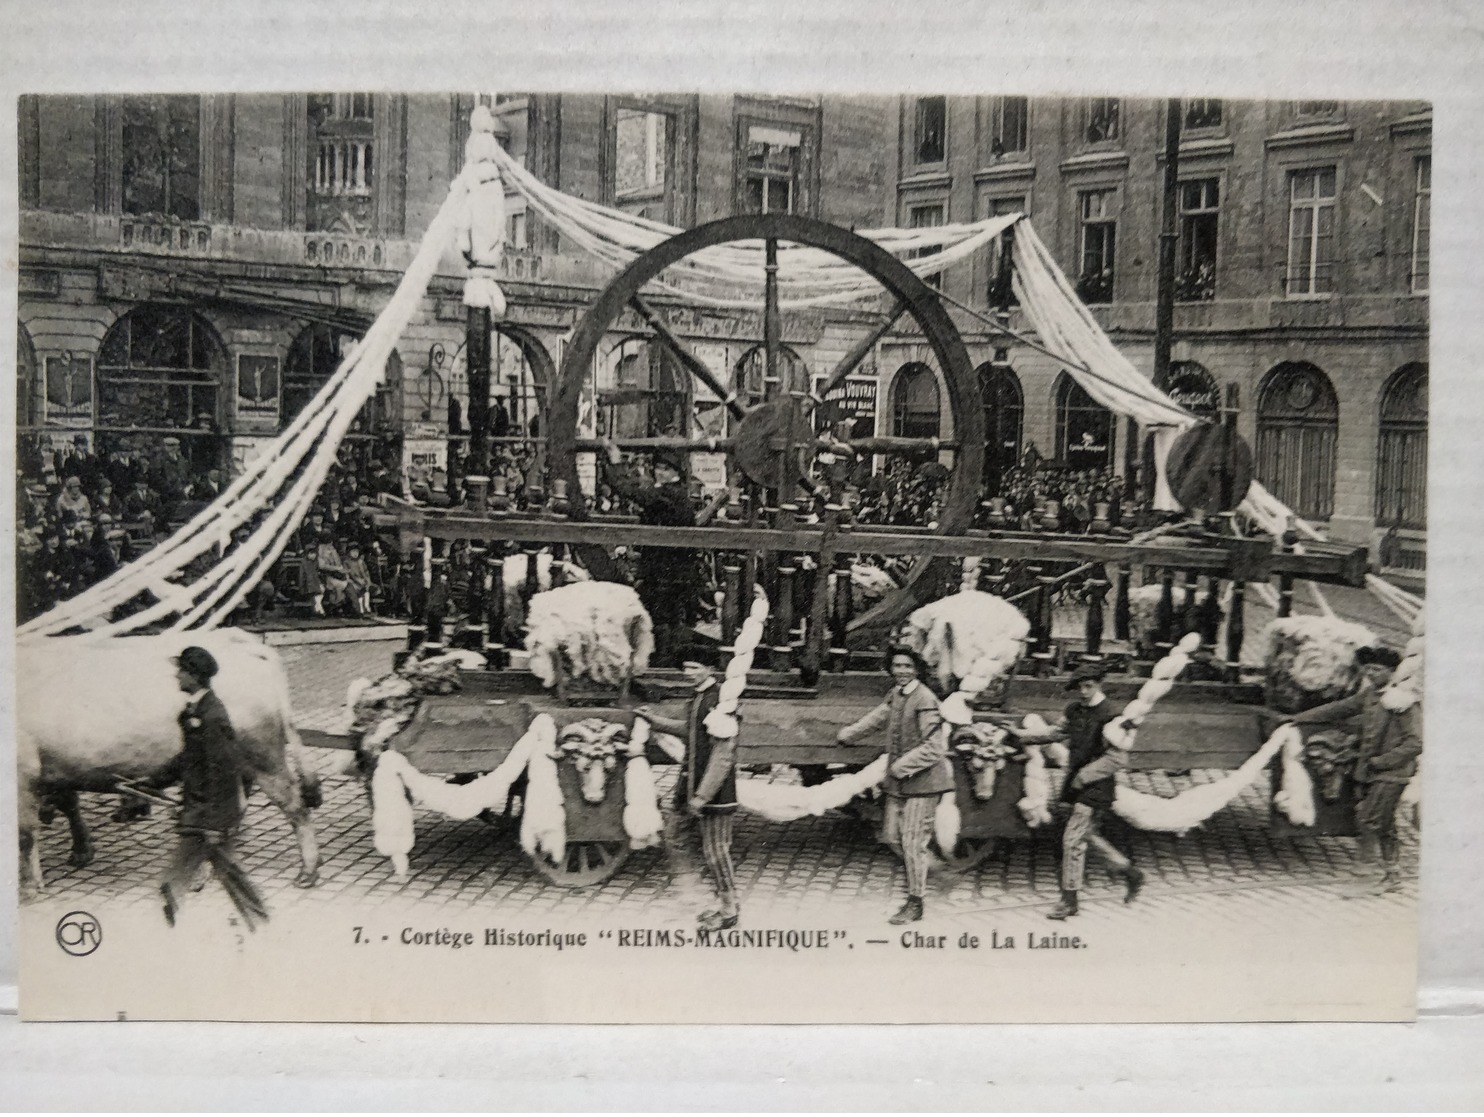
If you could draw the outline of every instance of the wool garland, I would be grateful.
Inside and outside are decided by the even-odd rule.
[[[555,741],[556,726],[549,714],[539,714],[497,769],[466,784],[453,784],[420,772],[398,751],[385,751],[378,758],[371,782],[373,836],[376,850],[392,860],[397,881],[407,880],[409,856],[415,837],[413,803],[461,821],[472,818],[484,811],[504,811],[511,787],[526,769],[533,755],[547,752]],[[530,799],[527,795],[526,812],[530,813]]]
[[[664,824],[658,802],[658,793],[652,768],[645,756],[645,747],[651,736],[651,725],[646,719],[636,716],[630,738],[624,780],[625,806],[623,814],[623,825],[632,849],[650,848],[661,844]]]
[[[719,739],[729,740],[737,736],[739,729],[736,711],[747,681],[757,647],[761,640],[769,611],[769,600],[759,584],[754,587],[754,598],[748,616],[742,625],[734,645],[733,655],[727,666],[719,690],[717,706],[705,717],[704,725],[708,734]]]

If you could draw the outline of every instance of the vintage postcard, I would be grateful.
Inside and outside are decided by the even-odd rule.
[[[155,1019],[590,1022],[914,1022],[1408,1020],[1415,1010],[1426,559],[1432,107],[1424,101],[880,94],[405,92],[28,94],[19,100],[16,586],[21,1015],[32,1020]]]

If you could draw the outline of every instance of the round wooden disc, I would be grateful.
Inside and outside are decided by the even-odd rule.
[[[787,432],[790,401],[774,400],[752,409],[741,420],[733,437],[733,456],[744,474],[754,483],[767,488],[776,488],[779,483],[780,452],[774,444],[784,438]],[[800,416],[795,422],[795,440],[813,439],[806,417]],[[788,480],[797,480],[802,473],[799,459],[801,455],[794,455]]]
[[[1234,431],[1229,432],[1217,424],[1203,424],[1181,433],[1171,448],[1166,463],[1166,477],[1173,495],[1187,511],[1198,509],[1211,514],[1232,511],[1244,500],[1253,479],[1253,454],[1247,442]],[[1223,485],[1224,473],[1230,485]]]

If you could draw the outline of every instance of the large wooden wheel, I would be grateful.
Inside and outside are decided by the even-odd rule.
[[[894,302],[879,325],[832,369],[816,393],[821,398],[842,383],[896,323],[908,315],[921,331],[943,372],[954,429],[955,463],[934,532],[960,535],[970,526],[978,499],[984,452],[984,416],[976,377],[960,335],[933,290],[890,253],[863,237],[824,222],[788,215],[730,217],[678,234],[642,255],[612,281],[580,321],[564,355],[550,409],[549,442],[551,477],[566,480],[570,493],[578,493],[579,401],[602,340],[629,306],[635,309],[688,373],[725,402],[733,420],[732,458],[752,479],[776,471],[776,480],[767,485],[780,505],[813,491],[813,423],[807,412],[815,401],[779,398],[748,410],[728,384],[728,370],[712,371],[672,332],[643,296],[643,289],[667,268],[704,248],[742,241],[763,241],[766,249],[766,275],[762,295],[765,362],[770,375],[781,367],[781,316],[778,294],[778,244],[785,242],[822,249],[858,267],[878,282]],[[956,560],[922,558],[915,562],[904,587],[850,623],[856,637],[875,636],[956,582]],[[864,439],[852,447],[863,453],[922,452],[922,440]],[[609,560],[600,547],[585,547],[583,559],[603,577]],[[574,501],[573,519],[586,518],[580,501]]]
[[[574,888],[587,887],[603,883],[615,875],[627,860],[631,851],[626,842],[610,840],[587,841],[583,840],[569,840],[566,846],[566,853],[560,865],[542,855],[532,858],[533,867],[548,880],[563,887]]]

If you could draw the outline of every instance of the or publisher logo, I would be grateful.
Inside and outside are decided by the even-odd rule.
[[[102,939],[101,925],[95,917],[85,911],[73,911],[63,916],[57,925],[55,936],[60,947],[70,955],[80,957],[90,955],[100,947]]]

